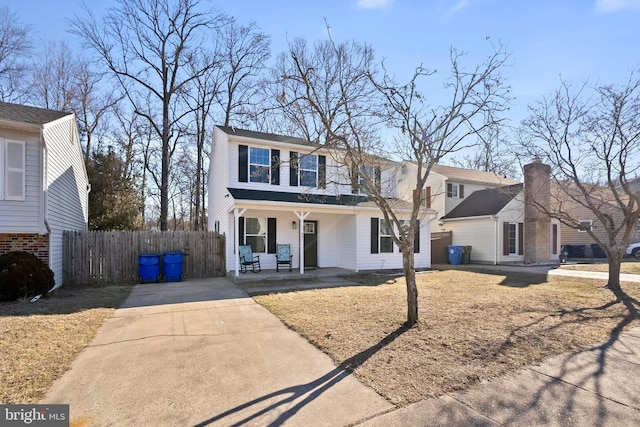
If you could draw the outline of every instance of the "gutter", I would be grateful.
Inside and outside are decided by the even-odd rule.
[[[40,142],[42,146],[43,153],[43,157],[42,159],[43,165],[42,169],[43,173],[42,182],[43,218],[43,222],[48,234],[52,232],[49,224],[48,211],[48,186],[47,182],[48,178],[48,149],[45,142],[44,135],[44,127],[40,127]]]

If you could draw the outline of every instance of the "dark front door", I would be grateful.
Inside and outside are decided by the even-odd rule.
[[[303,229],[304,239],[304,268],[312,268],[317,267],[317,221],[304,221]]]

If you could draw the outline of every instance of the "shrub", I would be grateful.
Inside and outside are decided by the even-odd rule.
[[[29,298],[38,295],[47,293],[55,285],[54,274],[48,266],[34,255],[26,252],[15,251],[0,255],[0,301],[13,301],[22,297]]]

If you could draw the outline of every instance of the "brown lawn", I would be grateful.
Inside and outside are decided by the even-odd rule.
[[[282,321],[332,357],[336,363],[353,370],[359,378],[395,404],[404,405],[427,397],[467,388],[484,380],[490,380],[540,362],[547,357],[568,351],[587,348],[609,339],[618,325],[640,326],[640,319],[631,319],[623,303],[616,303],[612,293],[603,287],[603,282],[556,281],[546,282],[537,276],[520,274],[502,275],[456,271],[419,273],[418,280],[420,308],[418,325],[406,331],[402,327],[406,317],[406,293],[404,279],[391,279],[387,276],[360,276],[360,280],[372,285],[305,291],[256,296],[256,300],[279,317]],[[634,298],[640,298],[640,284],[624,285],[624,290]]]
[[[27,300],[0,303],[0,404],[14,403],[19,404],[37,403],[57,378],[67,370],[76,356],[91,340],[101,325],[126,298],[131,290],[131,286],[80,287],[74,286],[64,286],[32,304]]]

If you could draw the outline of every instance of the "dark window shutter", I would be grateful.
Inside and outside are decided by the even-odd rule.
[[[459,187],[459,198],[464,198],[464,185],[460,184]]]
[[[268,218],[267,231],[267,253],[276,253],[276,218]]]
[[[371,253],[379,253],[379,244],[378,240],[379,232],[379,219],[377,218],[371,218]]]
[[[447,185],[447,197],[452,197],[452,185],[453,184],[449,183]]]
[[[239,182],[248,182],[248,146],[244,145],[239,145],[239,174],[238,176]]]
[[[428,186],[426,187],[425,188],[425,207],[427,208],[431,208],[431,188],[432,187]]]
[[[420,253],[420,220],[416,220],[416,228],[414,236],[414,252],[415,254]]]
[[[522,223],[518,223],[518,253],[519,255],[523,255],[523,251],[524,229],[524,224]]]
[[[503,226],[503,255],[509,255],[509,223],[504,221]]]
[[[244,245],[245,243],[245,218],[241,216],[240,218],[239,216],[239,245]]]
[[[374,169],[375,188],[379,193],[381,190],[381,168],[377,166]]]
[[[290,186],[298,186],[298,153],[291,150],[290,155]]]
[[[280,185],[280,150],[272,149],[271,152],[271,184],[276,185]]]
[[[320,155],[318,157],[318,169],[319,167],[318,176],[318,181],[319,179],[318,187],[322,189],[326,189],[326,156]]]
[[[556,255],[558,251],[557,252],[558,240],[558,225],[556,224],[552,224],[552,254]]]

